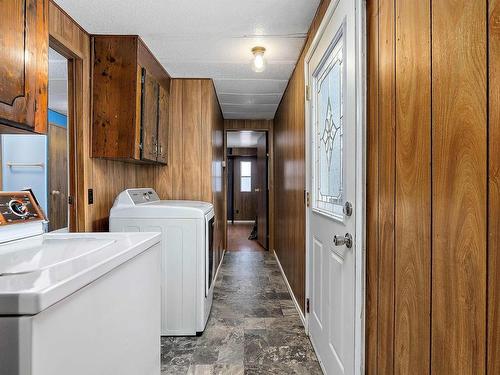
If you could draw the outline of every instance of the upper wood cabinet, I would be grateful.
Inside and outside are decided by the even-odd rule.
[[[2,0],[0,4],[1,23],[0,21],[0,131],[3,133],[25,131],[32,131],[40,133],[45,133],[47,129],[47,96],[48,74],[48,4],[49,0]]]
[[[158,163],[167,163],[166,151],[168,128],[168,104],[170,77],[138,36],[93,36],[93,116],[92,139],[92,157],[97,157],[139,162]]]

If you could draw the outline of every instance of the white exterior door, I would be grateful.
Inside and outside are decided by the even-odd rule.
[[[310,337],[322,365],[327,374],[355,374],[356,276],[356,178],[357,174],[356,133],[357,128],[356,71],[356,2],[352,0],[332,0],[333,11],[322,25],[306,59],[306,75],[308,87],[308,100],[306,104],[308,120],[307,148],[309,205],[307,211],[308,239],[308,294],[310,310],[307,316]]]

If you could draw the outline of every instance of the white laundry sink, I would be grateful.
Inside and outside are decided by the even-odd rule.
[[[29,315],[36,314],[81,288],[123,263],[149,248],[159,241],[159,235],[148,233],[57,233],[41,235],[10,242],[0,245],[0,315]]]

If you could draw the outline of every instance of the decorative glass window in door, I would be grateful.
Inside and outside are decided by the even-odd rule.
[[[315,188],[313,208],[328,215],[337,216],[342,214],[342,207],[344,200],[343,161],[343,58],[342,38],[339,38],[329,57],[319,69],[314,82],[314,100],[315,104],[314,123],[314,158],[315,162],[314,181]]]

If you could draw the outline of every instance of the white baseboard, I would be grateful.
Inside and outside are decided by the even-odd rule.
[[[217,279],[219,271],[222,265],[223,261],[226,251],[224,248],[223,251],[222,256],[218,265],[217,268],[217,269],[213,280],[214,284]]]
[[[289,283],[285,273],[282,267],[278,257],[275,251],[273,250],[274,255],[286,285],[290,295],[303,324],[303,325],[307,332],[307,329],[306,322],[304,314],[302,311],[298,302]]]

